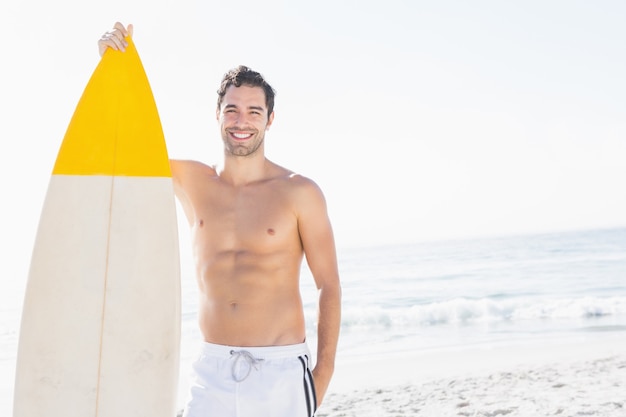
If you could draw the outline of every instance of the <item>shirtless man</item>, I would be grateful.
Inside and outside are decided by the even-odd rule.
[[[259,74],[245,67],[238,67],[225,75],[219,90],[216,114],[224,147],[224,157],[220,164],[208,166],[196,161],[172,160],[171,165],[176,193],[190,225],[200,299],[199,308],[199,324],[204,340],[200,357],[194,364],[195,378],[185,415],[189,417],[204,416],[312,416],[323,399],[333,373],[340,324],[341,294],[334,240],[323,194],[315,183],[268,160],[264,154],[264,137],[274,119],[273,105],[274,91]],[[305,339],[305,323],[299,287],[299,271],[305,255],[319,292],[317,361],[311,371]],[[101,56],[109,48],[123,51],[127,45],[125,37],[132,36],[132,26],[125,27],[119,22],[98,41]]]

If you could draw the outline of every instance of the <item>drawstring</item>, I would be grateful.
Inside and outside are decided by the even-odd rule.
[[[237,382],[241,382],[247,378],[250,374],[253,368],[258,370],[257,365],[265,359],[255,358],[251,353],[245,350],[238,350],[240,351],[230,350],[231,357],[235,358],[231,368],[231,372],[233,379]],[[247,371],[243,377],[239,378],[236,371],[237,365],[241,358],[243,358],[247,364]]]

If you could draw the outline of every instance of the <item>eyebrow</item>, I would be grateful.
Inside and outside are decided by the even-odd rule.
[[[262,112],[266,109],[260,106],[250,106],[249,105],[248,110],[258,110],[258,111]],[[237,107],[237,106],[233,104],[226,104],[228,105],[224,106],[224,109],[234,108],[235,110]]]

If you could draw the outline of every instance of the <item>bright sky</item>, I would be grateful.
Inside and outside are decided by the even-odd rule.
[[[98,60],[96,41],[117,20],[135,23],[135,41],[154,90],[171,156],[213,162],[221,149],[214,113],[215,91],[224,71],[238,64],[246,64],[263,73],[278,91],[275,123],[267,138],[268,157],[276,162],[316,180],[326,195],[339,246],[626,225],[626,77],[626,3],[619,1],[398,1],[341,1],[289,2],[285,0],[221,2],[212,5],[198,0],[108,1],[107,10],[83,0],[8,0],[0,5],[0,22],[4,35],[0,74],[1,136],[5,147],[1,183],[5,196],[1,207],[2,245],[8,265],[21,278],[26,274],[40,212],[54,160],[73,110]]]

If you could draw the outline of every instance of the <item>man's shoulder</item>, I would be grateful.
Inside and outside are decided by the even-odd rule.
[[[312,212],[316,215],[325,212],[325,207],[326,203],[324,195],[321,189],[315,181],[310,178],[300,174],[292,173],[288,176],[289,192],[290,200],[298,217],[309,216]]]
[[[279,180],[281,187],[290,197],[297,204],[307,204],[313,200],[324,199],[322,191],[316,182],[312,179],[299,173],[285,169],[283,175],[279,176]]]
[[[292,173],[288,176],[288,180],[292,186],[298,189],[305,191],[310,191],[319,190],[319,187],[315,181],[310,178],[298,173]]]
[[[172,159],[170,161],[170,165],[174,175],[184,175],[187,173],[198,173],[202,172],[209,175],[215,175],[216,171],[214,166],[207,165],[199,161],[192,160]]]
[[[280,181],[287,188],[295,191],[298,190],[307,191],[305,190],[319,189],[316,183],[312,179],[301,174],[288,169],[278,165],[274,164],[275,168],[275,174],[274,178]]]

